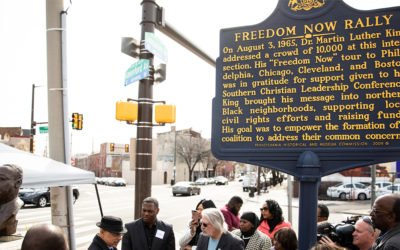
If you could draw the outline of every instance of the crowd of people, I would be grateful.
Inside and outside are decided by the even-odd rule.
[[[203,199],[197,204],[192,212],[192,217],[189,221],[187,231],[179,240],[180,249],[187,250],[191,249],[204,250],[234,250],[238,249],[255,250],[297,250],[297,236],[290,223],[284,220],[280,206],[275,200],[266,200],[260,209],[260,216],[251,211],[240,213],[243,201],[240,197],[234,195],[223,208],[218,209],[212,200]],[[142,201],[141,218],[124,225],[120,218],[112,216],[105,216],[97,224],[99,230],[88,249],[93,250],[117,250],[118,245],[122,239],[122,250],[166,250],[175,249],[175,237],[172,225],[166,223],[156,218],[160,210],[157,199],[149,197]],[[352,244],[361,250],[389,250],[400,249],[400,195],[390,194],[380,197],[375,201],[369,217],[365,216],[359,219],[354,225],[353,239]],[[27,233],[22,244],[22,250],[28,249],[33,250],[68,249],[68,244],[62,230],[57,226],[43,224],[33,226]],[[324,236],[310,249],[315,250],[347,249],[328,237]],[[317,213],[318,223],[325,223],[329,217],[329,210],[325,204],[318,204]]]

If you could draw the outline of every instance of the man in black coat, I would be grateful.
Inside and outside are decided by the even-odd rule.
[[[159,211],[159,207],[158,202],[155,198],[149,197],[144,199],[142,203],[142,207],[141,218],[133,222],[129,223],[125,225],[128,231],[123,237],[122,242],[122,250],[175,250],[175,239],[173,230],[172,226],[163,222],[164,221],[157,220],[157,215]]]
[[[95,224],[100,228],[100,233],[95,236],[91,244],[87,250],[117,250],[117,246],[121,239],[121,235],[127,232],[125,228],[121,219],[117,217],[111,216],[105,216],[100,220],[102,221]]]
[[[378,250],[389,250],[400,249],[400,194],[387,194],[379,197],[374,203],[373,208],[370,214],[371,216],[373,226],[381,231],[380,235],[377,239],[373,249]]]

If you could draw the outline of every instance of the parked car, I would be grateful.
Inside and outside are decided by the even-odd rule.
[[[387,190],[386,188],[393,185],[395,183],[389,182],[376,182],[375,185],[375,190],[377,197],[385,193]],[[372,187],[370,184],[367,188],[372,191]]]
[[[344,199],[352,199],[353,197],[360,200],[370,199],[371,197],[371,190],[361,183],[350,183],[344,184],[340,183],[327,189],[327,195],[328,197]]]
[[[98,183],[96,184],[103,184],[104,185],[106,181],[107,178],[105,177],[99,177],[101,178],[97,178],[96,182]]]
[[[215,180],[215,184],[218,185],[228,185],[228,179],[222,176],[218,176],[214,178]]]
[[[110,185],[113,186],[126,186],[126,181],[122,178],[114,178],[114,180],[112,181]]]
[[[390,193],[400,194],[400,184],[396,184],[392,185],[392,182],[390,186],[388,186],[384,187],[379,189],[379,190],[376,191],[376,196],[378,197],[385,194],[392,194]]]
[[[214,178],[207,178],[208,182],[208,184],[215,184],[215,182],[216,182]]]
[[[48,204],[50,203],[50,189],[49,187],[45,187],[43,188],[20,188],[19,193],[19,198],[24,202],[24,206],[26,204],[32,204],[37,206],[38,207],[44,207]],[[78,188],[74,187],[73,190],[73,203],[77,202],[76,201],[79,197],[79,192]]]
[[[392,186],[394,184],[391,182],[376,182],[375,185],[378,189],[379,187],[379,189],[384,188],[388,186]]]
[[[196,185],[194,182],[184,181],[180,182],[179,182],[174,185],[173,184],[172,190],[173,196],[176,196],[178,194],[187,195],[191,196],[197,194],[199,195],[201,191],[201,188],[197,186]]]
[[[106,177],[104,181],[104,185],[111,186],[113,185],[113,182],[117,179],[114,177]]]
[[[200,178],[196,180],[195,183],[197,185],[207,185],[209,181],[208,180],[207,178]]]

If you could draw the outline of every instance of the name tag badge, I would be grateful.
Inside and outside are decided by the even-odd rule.
[[[155,237],[162,239],[163,239],[163,237],[165,233],[165,232],[161,230],[157,230]]]

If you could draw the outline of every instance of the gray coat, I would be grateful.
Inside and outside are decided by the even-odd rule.
[[[269,250],[271,247],[272,246],[271,241],[269,237],[258,230],[257,229],[251,237],[245,249],[248,250]],[[242,234],[239,228],[236,230],[232,231],[232,233],[240,238],[241,238]]]
[[[372,249],[379,250],[399,250],[400,248],[400,225],[397,225],[397,226],[387,231],[383,238],[378,245],[374,246],[374,248]]]

